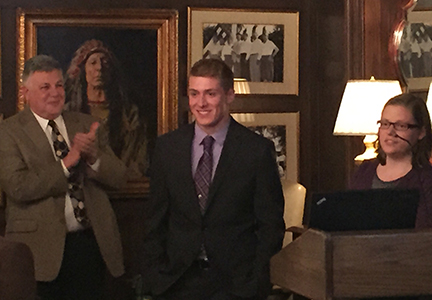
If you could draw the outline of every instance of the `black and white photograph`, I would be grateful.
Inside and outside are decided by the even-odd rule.
[[[414,10],[419,10],[432,9],[432,0],[417,0],[415,5]],[[416,1],[412,0],[410,0],[414,2]]]
[[[276,161],[278,166],[279,174],[281,178],[285,178],[287,164],[286,166],[286,134],[287,128],[283,125],[268,125],[266,126],[249,126],[248,128],[256,133],[269,139],[274,143],[276,154]]]
[[[404,28],[400,46],[399,47],[399,59],[402,72],[404,77],[409,78],[432,77],[432,26],[422,23],[408,23]]]
[[[290,183],[294,182],[298,182],[298,173],[299,155],[298,151],[299,147],[299,134],[298,130],[299,126],[299,113],[234,113],[231,114],[234,119],[256,133],[270,140],[274,143],[276,154],[276,162],[278,166],[279,174],[282,182],[286,182]]]
[[[188,63],[189,67],[199,60],[205,58],[217,58],[222,60],[230,67],[234,74],[235,82],[241,82],[245,88],[236,89],[236,94],[286,94],[297,95],[299,86],[298,74],[299,54],[299,13],[295,11],[271,11],[247,10],[195,8],[188,7],[188,27]]]
[[[427,91],[432,80],[432,8],[431,1],[423,1],[419,0],[407,11],[407,19],[403,22],[401,27],[396,30],[395,35],[401,38],[396,38],[397,50],[394,55],[402,78],[405,82],[409,91]]]
[[[230,68],[233,71],[235,78],[241,78],[251,82],[283,82],[284,25],[260,24],[237,24],[221,23],[219,24],[204,24],[203,33],[203,58],[217,58],[223,60]]]

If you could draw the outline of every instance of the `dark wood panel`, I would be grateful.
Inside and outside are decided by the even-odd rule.
[[[365,21],[365,58],[364,62],[365,68],[365,76],[368,78],[373,75],[377,79],[398,79],[398,75],[393,63],[393,58],[389,56],[389,44],[396,25],[403,17],[403,11],[402,7],[409,1],[406,0],[365,0],[365,13],[364,17]]]

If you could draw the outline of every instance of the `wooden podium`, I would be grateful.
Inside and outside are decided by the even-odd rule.
[[[346,298],[428,295],[432,294],[432,230],[419,231],[409,230],[391,230],[359,232],[327,232],[309,229],[271,258],[271,277],[272,283],[295,293],[314,300]]]

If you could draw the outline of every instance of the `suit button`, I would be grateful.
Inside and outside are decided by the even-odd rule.
[[[199,194],[198,197],[200,200],[202,198],[202,194]]]

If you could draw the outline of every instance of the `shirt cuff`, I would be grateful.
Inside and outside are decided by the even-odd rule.
[[[98,172],[98,171],[100,167],[100,158],[97,158],[96,162],[93,164],[92,165],[88,164],[91,169],[96,172]]]
[[[67,178],[69,178],[70,174],[69,170],[67,169],[63,161],[64,160],[60,160],[64,173]]]

